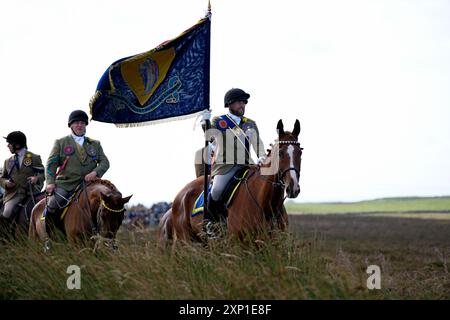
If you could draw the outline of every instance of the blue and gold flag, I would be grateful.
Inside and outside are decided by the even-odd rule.
[[[128,126],[141,125],[149,122],[173,120],[177,118],[190,116],[209,108],[210,64],[210,14],[205,18],[173,40],[167,41],[155,48],[147,52],[118,60],[109,67],[99,81],[96,92],[90,103],[91,116],[93,120],[115,124],[119,126]]]

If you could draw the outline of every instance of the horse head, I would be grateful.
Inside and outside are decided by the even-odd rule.
[[[100,194],[100,201],[96,219],[97,221],[98,231],[102,237],[113,239],[115,235],[122,223],[126,209],[125,210],[125,205],[130,199],[133,195],[123,198],[121,192],[114,190],[108,192],[102,191]]]
[[[278,151],[278,179],[284,186],[288,198],[296,198],[300,192],[300,184],[299,186],[300,177],[301,157],[303,148],[300,147],[300,143],[298,140],[298,136],[300,132],[300,123],[297,119],[292,132],[284,131],[284,126],[282,120],[280,119],[277,125],[278,135],[278,139],[275,143]]]

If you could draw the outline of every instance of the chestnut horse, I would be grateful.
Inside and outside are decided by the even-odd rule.
[[[109,240],[113,240],[124,218],[125,209],[124,205],[130,200],[131,196],[124,198],[115,186],[108,180],[95,179],[85,185],[69,205],[65,214],[62,220],[55,223],[60,231],[64,234],[69,242],[74,243],[82,243],[94,236],[98,235]],[[46,203],[46,199],[42,199],[32,210],[29,232],[29,237],[35,240],[48,241],[49,237],[46,226],[46,221],[48,217],[44,220],[41,219]]]
[[[235,235],[242,241],[249,235],[253,237],[259,234],[268,232],[274,229],[286,230],[288,223],[288,218],[284,206],[285,194],[290,198],[296,198],[300,192],[299,184],[302,149],[297,139],[300,132],[300,122],[296,120],[293,132],[284,132],[282,120],[279,120],[277,127],[278,131],[278,138],[268,152],[266,159],[261,166],[251,166],[249,173],[235,193],[233,201],[227,209],[227,229],[228,235]],[[176,196],[171,209],[165,213],[160,222],[158,239],[160,247],[165,247],[171,240],[174,245],[177,239],[187,242],[193,240],[202,240],[202,221],[203,215],[199,214],[192,217],[194,202],[203,190],[204,180],[203,175],[186,185]]]

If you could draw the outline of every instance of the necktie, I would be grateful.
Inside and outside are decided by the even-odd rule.
[[[14,163],[18,171],[20,169],[19,158],[17,154],[15,154],[14,159]]]

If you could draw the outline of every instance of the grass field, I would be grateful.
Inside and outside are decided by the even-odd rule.
[[[72,248],[64,244],[55,244],[50,253],[43,253],[40,246],[28,242],[9,244],[0,246],[0,299],[223,299],[227,300],[244,299],[450,299],[450,276],[448,263],[450,259],[450,219],[415,219],[392,216],[374,216],[362,212],[383,212],[377,209],[367,207],[367,211],[356,211],[357,214],[290,214],[289,233],[279,234],[271,241],[259,241],[249,246],[243,246],[230,240],[222,240],[206,248],[198,244],[180,247],[169,253],[164,253],[157,249],[155,241],[156,235],[154,228],[131,233],[123,231],[119,234],[120,249],[115,251],[102,247],[95,250]],[[66,282],[69,275],[66,271],[69,265],[78,265],[81,269],[81,290],[67,290]],[[381,289],[369,290],[366,285],[368,276],[366,272],[368,265],[378,265],[381,269]],[[429,212],[442,205],[440,197],[423,211]],[[413,212],[421,211],[410,204],[404,207]],[[402,212],[397,209],[391,212]],[[380,202],[390,202],[386,199]]]
[[[290,214],[316,214],[339,213],[450,213],[450,197],[430,197],[426,198],[410,197],[404,198],[389,198],[355,202],[347,203],[343,202],[333,203],[302,203],[286,202],[286,208]]]

